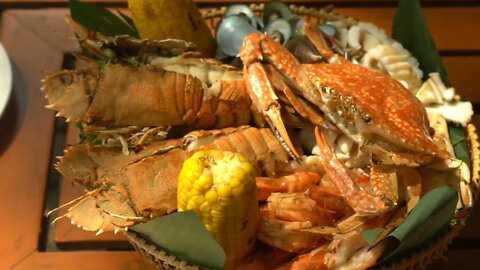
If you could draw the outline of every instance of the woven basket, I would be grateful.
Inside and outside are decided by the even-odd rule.
[[[411,254],[381,269],[410,270],[424,269],[436,259],[441,257],[453,240],[458,234],[465,224],[469,214],[469,209],[465,212],[458,212],[450,223],[450,228],[443,234],[422,249]],[[160,269],[201,269],[201,267],[179,259],[166,253],[165,251],[151,244],[140,235],[132,231],[126,231],[125,234],[130,243],[134,246],[138,253],[145,257],[156,265]],[[475,202],[479,185],[480,161],[480,146],[475,126],[472,124],[468,124],[466,129],[467,135],[467,142],[470,148],[471,164],[471,179],[469,186]],[[302,16],[309,20],[319,22],[341,19],[346,20],[348,25],[356,24],[357,20],[334,12],[331,6],[323,8],[307,8],[302,6],[290,5],[290,9],[297,15]],[[227,9],[226,7],[221,7],[203,10],[203,18],[214,34],[217,25],[221,20]],[[251,4],[250,8],[259,15],[263,10],[264,4]]]

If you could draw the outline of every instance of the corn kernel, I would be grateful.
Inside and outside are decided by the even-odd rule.
[[[189,210],[193,209],[197,209],[197,206],[193,200],[189,200],[191,201],[188,201],[187,205],[187,209]]]
[[[221,202],[217,202],[217,203],[212,205],[212,210],[217,211],[223,211],[225,207],[223,206],[225,205],[221,204]]]
[[[218,196],[217,192],[213,191],[215,190],[210,190],[205,194],[205,198],[207,202],[208,201],[211,204],[215,203],[217,200]]]
[[[202,174],[193,184],[193,187],[198,189],[201,190],[206,190],[210,189],[210,188],[213,183],[213,181],[210,175],[206,174]]]
[[[201,212],[206,213],[210,211],[211,209],[211,205],[207,202],[203,202],[200,206],[200,208],[199,208]],[[208,215],[210,215],[209,213]]]
[[[212,210],[211,212],[212,218],[214,217],[218,217],[223,215],[223,212],[220,210]]]
[[[240,185],[241,184],[239,179],[242,179],[239,177],[237,177],[237,174],[235,177],[230,179],[229,184],[230,187],[234,188]]]
[[[205,201],[205,200],[203,196],[195,196],[191,198],[192,202],[193,200],[197,206],[201,206]]]
[[[196,178],[196,173],[192,172],[194,171],[186,170],[185,173],[184,171],[180,177],[182,177],[182,179],[187,180],[184,182],[189,182],[190,186]]]
[[[196,189],[192,189],[191,188],[190,193],[189,195],[191,196],[195,196],[202,195],[202,192]]]
[[[232,189],[232,192],[233,196],[239,196],[244,193],[245,189],[245,187],[241,185],[239,186],[238,186]]]
[[[222,197],[229,197],[231,194],[231,188],[229,186],[225,185],[226,186],[221,186],[217,188],[218,195]]]
[[[222,246],[227,255],[226,269],[232,269],[253,247],[253,243],[244,240],[254,237],[259,213],[256,198],[256,189],[254,169],[241,155],[219,150],[197,151],[183,167],[179,177],[178,194],[177,198],[179,210],[186,205],[186,210],[191,209],[195,210],[205,225],[205,227]]]

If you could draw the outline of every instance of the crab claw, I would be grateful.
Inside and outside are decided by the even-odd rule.
[[[395,197],[392,195],[390,196],[380,197],[372,195],[361,188],[355,175],[348,170],[335,156],[324,134],[320,132],[318,126],[315,129],[315,134],[317,142],[323,162],[324,168],[327,173],[336,185],[342,196],[347,203],[359,216],[377,216],[390,210],[394,206],[396,202],[392,202],[390,198]],[[379,179],[371,175],[370,178],[370,183],[373,180],[378,183]],[[381,192],[374,192],[378,194]]]
[[[328,61],[330,59],[336,55],[329,49],[327,42],[324,35],[320,29],[318,28],[316,23],[308,22],[304,25],[304,31],[307,36],[312,43],[323,58]]]
[[[241,51],[240,56],[244,65],[244,76],[246,83],[246,87],[252,100],[259,112],[261,112],[279,140],[290,155],[295,159],[299,159],[300,155],[296,150],[289,136],[281,117],[281,106],[267,75],[267,72],[259,61],[262,60],[262,55],[260,45],[260,34],[254,33],[245,38],[243,46]]]

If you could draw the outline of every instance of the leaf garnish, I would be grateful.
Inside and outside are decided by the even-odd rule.
[[[99,145],[101,144],[101,140],[99,140],[97,136],[92,134],[87,133],[84,131],[83,124],[80,122],[76,122],[75,125],[75,127],[77,127],[79,131],[79,137],[80,143],[84,143],[86,141],[92,144],[93,145]]]
[[[401,258],[410,252],[420,248],[436,238],[447,229],[453,216],[458,200],[458,193],[456,189],[448,186],[443,186],[434,189],[425,194],[405,220],[405,221],[384,239],[381,241],[392,240],[396,245],[392,252],[383,260],[379,264],[384,265]],[[373,235],[379,231],[375,229],[370,233],[367,231],[362,233]]]
[[[225,263],[226,257],[224,250],[209,233],[195,212],[191,211],[184,211],[166,215],[132,227],[131,230],[139,233],[151,243],[165,250],[168,254],[189,262],[211,269],[222,269]]]
[[[139,38],[139,34],[133,24],[133,20],[124,14],[120,13],[123,20],[107,9],[94,4],[84,2],[77,0],[70,0],[70,11],[72,19],[79,23],[91,31],[98,32],[104,35],[109,36],[128,35],[135,38]]]
[[[455,154],[456,158],[461,160],[467,164],[470,168],[471,163],[469,149],[464,131],[464,128],[460,125],[459,125],[452,123],[448,123],[448,129],[451,141]]]
[[[426,23],[419,0],[401,0],[398,5],[393,24],[392,31],[392,37],[399,42],[416,57],[419,62],[420,68],[424,71],[423,78],[424,80],[428,79],[429,73],[439,72],[443,82],[448,86],[449,84],[447,73],[439,54],[435,43]]]

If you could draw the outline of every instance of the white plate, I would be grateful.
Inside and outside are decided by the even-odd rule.
[[[2,115],[8,102],[12,89],[12,72],[9,59],[7,54],[0,42],[0,116]]]

